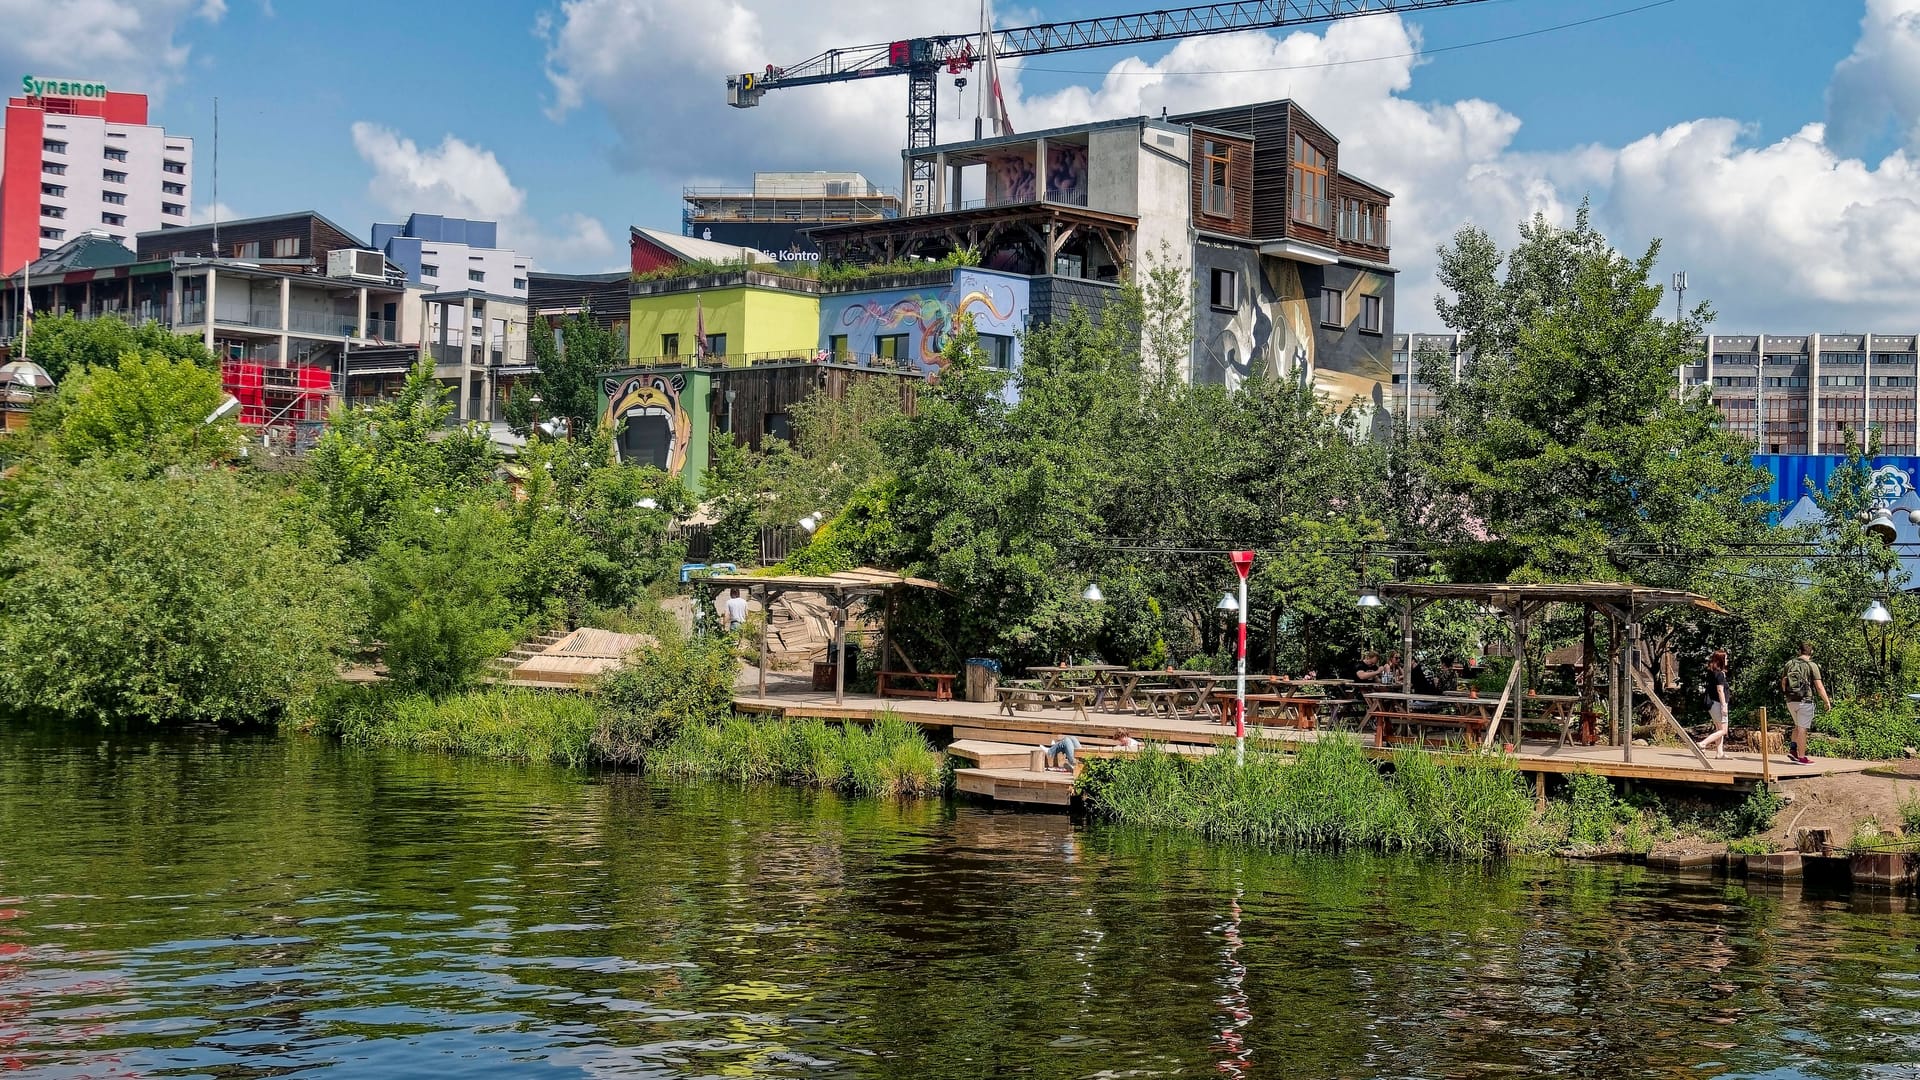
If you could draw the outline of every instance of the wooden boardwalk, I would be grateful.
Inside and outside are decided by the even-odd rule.
[[[1206,753],[1232,743],[1232,728],[1221,723],[1089,711],[1082,721],[1068,708],[1041,708],[1006,714],[992,703],[888,699],[850,693],[837,705],[831,692],[770,685],[768,695],[757,695],[755,685],[742,683],[734,707],[744,713],[868,722],[885,713],[930,730],[941,741],[952,740],[951,753],[976,765],[955,771],[958,789],[1002,801],[1064,806],[1071,800],[1072,776],[1035,770],[1022,757],[1061,734],[1099,741],[1124,728],[1138,739],[1185,752]],[[1751,786],[1763,778],[1759,753],[1731,753],[1705,770],[1684,747],[1634,746],[1630,762],[1618,746],[1562,746],[1553,741],[1526,741],[1512,754],[1516,767],[1543,784],[1546,775],[1585,771],[1614,778],[1707,786]],[[1877,762],[1820,757],[1805,767],[1776,756],[1768,764],[1768,774],[1777,781],[1867,770]],[[1319,738],[1318,732],[1279,727],[1249,725],[1249,740],[1286,750]],[[1391,757],[1392,748],[1376,748],[1369,739],[1362,744],[1371,756]],[[1090,744],[1079,755],[1084,758],[1112,752]]]

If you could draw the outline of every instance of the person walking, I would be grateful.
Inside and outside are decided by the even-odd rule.
[[[748,616],[749,604],[738,587],[731,589],[723,605],[723,632],[736,632],[743,628]]]
[[[1787,662],[1780,680],[1781,688],[1794,721],[1789,759],[1798,764],[1811,764],[1807,751],[1809,737],[1816,711],[1816,699],[1831,711],[1832,703],[1824,686],[1821,670],[1812,657],[1814,646],[1811,641],[1803,641],[1797,656]]]
[[[1726,743],[1729,730],[1728,655],[1724,650],[1715,650],[1709,657],[1705,678],[1706,705],[1717,730],[1699,742],[1700,749],[1717,748],[1716,758],[1727,758]]]

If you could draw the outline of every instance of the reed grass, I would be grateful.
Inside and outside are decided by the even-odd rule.
[[[871,725],[831,724],[819,719],[753,719],[737,716],[719,721],[689,723],[645,756],[644,765],[650,773],[684,779],[714,779],[742,783],[780,783],[858,795],[893,796],[924,796],[940,794],[949,785],[951,774],[944,755],[934,749],[917,727],[885,713]]]
[[[1244,765],[1236,767],[1232,755],[1222,753],[1197,758],[1170,754],[1151,746],[1132,758],[1091,761],[1080,782],[1090,812],[1115,822],[1196,832],[1215,839],[1314,849],[1358,848],[1481,857],[1512,851],[1524,842],[1533,818],[1532,800],[1511,761],[1495,754],[1472,754],[1444,764],[1428,753],[1408,749],[1395,755],[1390,770],[1379,767],[1352,738],[1325,738],[1288,755],[1268,746],[1250,749]]]
[[[424,694],[402,694],[384,687],[335,701],[325,728],[348,745],[383,746],[485,757],[500,760],[546,762],[576,766],[588,763],[592,738],[599,725],[599,710],[582,696],[517,689],[487,689],[464,692],[436,700]]]

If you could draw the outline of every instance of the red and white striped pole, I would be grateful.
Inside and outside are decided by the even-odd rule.
[[[1238,609],[1238,631],[1236,647],[1236,702],[1235,706],[1236,766],[1244,764],[1246,697],[1248,604],[1248,581],[1255,553],[1249,549],[1232,552],[1231,558],[1239,580]]]

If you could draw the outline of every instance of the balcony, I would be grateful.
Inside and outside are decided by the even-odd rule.
[[[1334,229],[1336,205],[1329,199],[1307,197],[1296,193],[1292,200],[1290,217],[1291,223],[1330,232]]]
[[[357,316],[350,314],[342,314],[294,309],[289,312],[288,331],[332,337],[353,337],[356,333]]]
[[[399,341],[399,337],[396,320],[371,318],[367,319],[365,338],[382,341]]]
[[[878,356],[874,354],[843,351],[831,354],[825,349],[806,350],[780,350],[764,352],[709,355],[702,361],[691,354],[642,357],[629,361],[633,367],[671,367],[742,368],[766,364],[821,363],[910,372],[916,372],[920,370],[910,358]]]
[[[184,302],[181,307],[181,325],[186,326],[198,325],[205,322],[206,308],[204,301],[197,302]]]
[[[281,329],[279,311],[277,307],[254,307],[249,309],[246,325],[266,329]],[[221,316],[220,321],[233,321],[227,317]]]
[[[1349,209],[1340,215],[1338,236],[1340,240],[1365,246],[1385,249],[1389,247],[1389,223],[1383,215],[1370,215]]]

